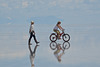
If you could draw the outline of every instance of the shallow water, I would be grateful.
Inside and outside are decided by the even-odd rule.
[[[63,25],[66,31],[65,32],[69,34],[70,34],[71,38],[69,42],[70,46],[69,48],[64,50],[64,54],[61,56],[61,60],[60,63],[54,53],[57,49],[57,48],[53,50],[50,46],[51,42],[49,39],[50,34],[53,32],[52,29],[54,25],[42,24],[43,25],[39,24],[38,25],[34,25],[38,27],[35,27],[36,33],[36,37],[38,41],[40,41],[38,48],[36,50],[34,62],[35,67],[100,67],[100,53],[99,55],[100,49],[100,44],[99,40],[100,36],[97,36],[100,34],[99,29],[100,31],[100,27],[92,26],[90,27],[81,25],[79,26],[67,25],[69,26]],[[28,25],[24,25],[24,28],[22,24],[13,25],[11,24],[9,25],[5,24],[1,24],[3,25],[0,25],[0,47],[0,66],[3,67],[31,67],[30,58],[30,54],[28,46],[28,40],[29,36],[28,31],[29,27]],[[64,42],[62,39],[56,41],[57,44],[61,44],[61,48]],[[32,40],[32,50],[34,50],[35,45],[36,45],[33,39]],[[59,55],[63,52],[62,49],[59,53]],[[3,27],[7,26],[6,27],[6,28]]]

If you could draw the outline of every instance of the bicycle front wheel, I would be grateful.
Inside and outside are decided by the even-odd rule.
[[[68,42],[64,42],[63,45],[64,50],[65,49],[69,49],[70,47],[70,43]]]
[[[62,37],[62,39],[66,42],[67,42],[71,39],[70,38],[69,34],[64,34]]]

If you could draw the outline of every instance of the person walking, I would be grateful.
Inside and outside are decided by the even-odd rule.
[[[34,39],[36,44],[38,44],[39,43],[36,38],[34,28],[34,21],[31,21],[30,30],[29,28],[30,37],[28,43],[30,45],[32,44],[30,43],[31,41],[32,36]]]
[[[31,67],[34,67],[34,64],[35,54],[37,47],[38,46],[40,45],[36,45],[34,49],[34,50],[33,52],[30,45],[29,45],[30,57]]]

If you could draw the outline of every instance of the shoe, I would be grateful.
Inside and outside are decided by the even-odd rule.
[[[37,45],[35,46],[39,46],[41,45]]]
[[[32,45],[32,43],[29,43],[29,45]]]
[[[41,42],[36,42],[36,44],[40,43]]]

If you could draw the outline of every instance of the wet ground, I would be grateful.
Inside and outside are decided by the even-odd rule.
[[[49,39],[50,34],[53,32],[52,29],[54,25],[42,24],[43,25],[39,24],[41,25],[35,25],[38,27],[35,27],[36,32],[36,36],[37,40],[41,43],[37,44],[39,45],[36,50],[34,62],[35,67],[100,67],[100,53],[99,55],[100,49],[100,40],[99,42],[100,35],[99,37],[100,31],[99,33],[100,27],[98,26],[90,26],[90,27],[82,25],[77,25],[79,26],[73,25],[68,24],[66,28],[66,25],[63,25],[64,28],[66,33],[70,34],[71,38],[69,42],[64,42],[62,39],[52,43]],[[30,58],[30,52],[28,46],[28,37],[29,39],[28,28],[29,28],[28,25],[24,25],[24,28],[22,24],[13,25],[11,24],[3,24],[1,25],[0,26],[0,47],[0,66],[5,67],[31,67]],[[55,44],[60,46],[63,49],[58,51],[57,53],[57,48],[55,48]],[[36,45],[33,39],[32,40],[32,46],[31,44],[32,50],[34,50],[35,45]],[[66,49],[63,47],[65,47],[64,44],[67,44]],[[59,56],[59,59],[56,57]],[[4,28],[5,27],[7,28]]]

